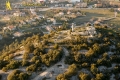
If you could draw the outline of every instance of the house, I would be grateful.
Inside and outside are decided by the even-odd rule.
[[[88,34],[92,36],[97,34],[96,31],[95,27],[91,26],[87,26],[89,27],[86,27],[86,32],[87,30]]]
[[[67,14],[71,14],[71,13],[70,9],[68,12],[67,10]]]
[[[10,19],[10,17],[8,16],[4,16],[2,20],[9,21]]]
[[[12,16],[23,16],[27,15],[23,12],[16,12],[12,14],[14,15]]]
[[[61,19],[61,20],[66,21],[70,20],[69,19],[64,17],[62,18]]]
[[[99,8],[103,6],[102,3],[97,3],[99,4],[94,4],[95,9],[96,8]]]
[[[120,8],[116,9],[119,11],[120,11]]]
[[[116,6],[120,7],[120,1],[111,1],[108,3],[112,6]]]
[[[82,16],[82,13],[81,12],[77,12],[76,15],[78,16]]]
[[[32,24],[32,20],[27,20],[25,21],[29,24]]]
[[[39,15],[40,18],[45,18],[45,16],[43,15]]]
[[[31,14],[36,15],[37,13],[36,14],[35,9],[31,9],[30,7],[30,10]]]
[[[47,22],[54,22],[56,20],[53,18],[49,18],[48,17]]]
[[[73,7],[73,4],[66,4],[65,7]]]
[[[6,13],[7,12],[1,11],[0,10],[0,15],[5,15]]]
[[[80,3],[76,3],[75,6],[77,8],[86,8],[87,7],[87,3],[83,2],[78,2]]]
[[[12,35],[14,35],[14,37],[19,37],[23,35],[24,34],[20,32],[16,32]]]
[[[46,28],[48,31],[52,31],[52,29],[48,26],[46,26]]]
[[[64,12],[59,12],[59,15],[62,16],[64,15]]]
[[[7,27],[9,30],[15,30],[16,28],[16,26],[11,25]]]
[[[21,20],[20,23],[24,25],[25,23],[26,25],[26,22]]]

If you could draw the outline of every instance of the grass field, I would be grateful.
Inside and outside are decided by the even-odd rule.
[[[110,10],[106,9],[83,9],[80,11],[86,12],[86,16],[84,17],[79,17],[73,20],[78,24],[82,24],[86,22],[87,22],[91,21],[89,20],[93,18],[93,19],[97,19],[101,17],[108,18],[114,17],[114,12],[110,12]],[[113,30],[119,31],[120,29],[120,13],[118,13],[116,18],[108,21],[103,22],[113,27],[115,29]]]
[[[81,11],[92,13],[104,15],[108,17],[110,17],[114,16],[114,12],[112,12],[108,9],[82,9]]]
[[[104,22],[107,24],[108,24],[113,27],[114,30],[120,33],[119,31],[120,29],[120,17],[117,17],[117,18],[107,21]]]

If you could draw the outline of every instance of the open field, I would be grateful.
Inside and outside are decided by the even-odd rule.
[[[81,9],[81,11],[92,13],[97,14],[101,14],[106,16],[107,17],[113,17],[114,16],[114,12],[112,12],[108,9],[103,9],[105,8],[101,9]],[[120,14],[119,15],[120,17]]]
[[[79,18],[74,19],[74,23],[75,22],[78,24],[82,24],[86,22],[89,22],[91,20],[89,19],[94,19],[95,20],[102,17],[105,18],[109,18],[114,17],[114,12],[111,12],[107,9],[99,9],[101,10],[97,9],[93,9],[95,10],[89,9],[81,9],[81,11],[86,12],[86,16],[82,17],[77,17]],[[120,13],[118,13],[116,18],[111,20],[106,21],[102,22],[108,24],[108,25],[113,27],[114,29],[118,31],[119,29],[120,31]]]
[[[115,31],[119,32],[120,28],[120,18],[118,16],[117,18],[107,21],[105,21],[105,23],[110,25],[111,26],[112,26]]]
[[[74,19],[74,22],[77,24],[82,24],[88,22],[92,19],[95,20],[99,18],[100,17],[105,17],[105,15],[93,13],[88,13],[87,11],[86,16],[78,17]]]

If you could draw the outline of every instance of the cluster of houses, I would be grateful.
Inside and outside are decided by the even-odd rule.
[[[16,26],[10,25],[6,27],[3,27],[3,31],[7,29],[11,31],[14,30],[16,30]]]
[[[79,30],[74,30],[72,29],[73,31],[71,32],[71,35],[81,35],[81,36],[87,36],[92,38],[93,37],[98,34],[97,33],[95,27],[91,26],[84,27],[84,30],[82,29],[80,32]],[[75,27],[75,26],[74,26]],[[83,27],[82,28],[83,28]]]

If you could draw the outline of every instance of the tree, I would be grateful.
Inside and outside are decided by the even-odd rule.
[[[59,74],[56,78],[56,80],[68,80],[64,74]]]
[[[89,50],[85,55],[87,57],[93,57],[94,53],[93,49],[91,47]]]
[[[10,62],[6,67],[9,69],[14,69],[19,67],[20,63],[21,62],[13,60],[11,61]]]
[[[101,73],[97,74],[96,73],[96,77],[95,80],[105,80],[104,75]]]
[[[28,80],[28,74],[21,72],[19,75],[19,80]]]
[[[27,53],[29,52],[25,52],[23,55],[23,59],[25,59],[25,60],[30,58],[29,54]]]
[[[23,72],[19,70],[15,70],[13,71],[7,76],[7,80],[28,80],[29,75],[28,74]]]
[[[55,44],[54,47],[56,50],[58,48],[58,44]]]
[[[3,67],[2,70],[2,71],[7,72],[8,68],[7,67]]]
[[[18,74],[20,74],[20,71],[19,70],[15,70],[13,71],[8,75],[7,80],[18,80],[19,75],[15,75]]]
[[[97,69],[95,64],[91,64],[91,68],[90,69],[91,71],[94,75],[97,74],[98,70],[99,69]]]
[[[34,64],[31,65],[26,68],[26,71],[35,71],[36,69],[36,65]]]
[[[82,72],[79,74],[79,79],[82,80],[91,80],[90,75]]]
[[[73,65],[70,65],[67,72],[65,72],[65,76],[69,76],[68,77],[75,75],[77,72],[77,66],[75,64],[71,64]]]
[[[21,64],[23,65],[21,66],[28,66],[29,64],[29,62],[28,61],[23,59]]]
[[[32,43],[28,43],[25,47],[25,52],[29,53],[33,52],[34,48],[33,44]]]

